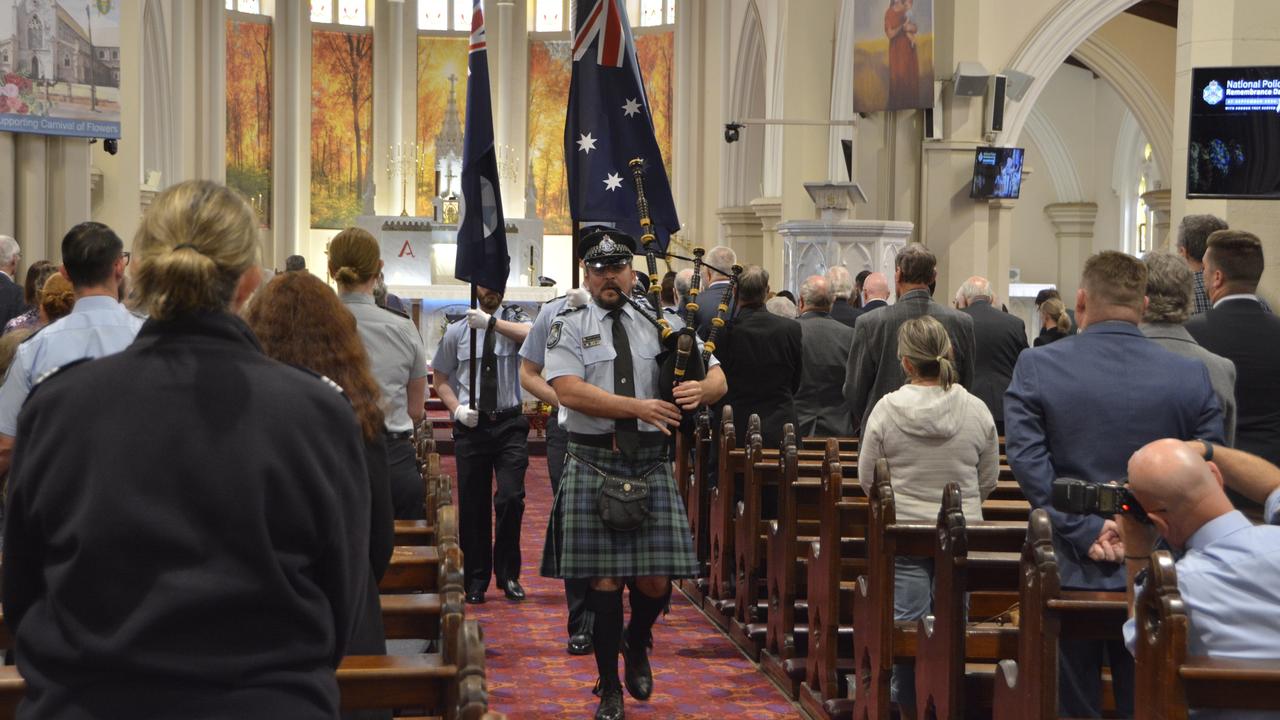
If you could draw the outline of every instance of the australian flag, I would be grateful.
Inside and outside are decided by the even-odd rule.
[[[461,181],[462,199],[462,220],[457,236],[456,279],[505,293],[510,264],[506,241],[495,150],[485,27],[482,0],[474,0],[468,64],[467,100]]]
[[[565,133],[565,148],[571,216],[581,222],[610,222],[639,239],[639,217],[635,184],[629,162],[638,157],[645,162],[644,188],[659,250],[665,250],[670,235],[680,228],[667,174],[658,146],[636,56],[635,45],[622,0],[580,0],[575,5],[572,77]]]

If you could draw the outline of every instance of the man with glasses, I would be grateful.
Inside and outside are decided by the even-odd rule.
[[[670,434],[680,424],[681,412],[718,400],[726,392],[726,380],[713,357],[704,381],[685,381],[674,387],[674,404],[659,399],[657,357],[662,349],[655,327],[623,296],[635,285],[631,262],[637,245],[632,237],[605,227],[586,231],[579,246],[591,303],[559,312],[546,340],[546,376],[564,410],[564,426],[569,434],[565,468],[550,520],[542,568],[543,576],[589,580],[585,609],[594,615],[594,652],[598,671],[596,720],[618,720],[624,716],[622,690],[617,671],[619,651],[624,656],[626,689],[636,700],[648,700],[654,686],[648,658],[653,626],[668,602],[671,577],[692,577],[697,569],[687,518],[672,477]],[[624,633],[622,587],[627,578],[634,578],[630,596],[631,617]],[[636,510],[634,525],[618,521],[612,511]]]
[[[86,222],[73,227],[62,240],[61,249],[63,264],[60,271],[73,285],[76,302],[71,314],[41,329],[20,345],[0,392],[0,475],[9,469],[17,426],[17,417],[28,395],[39,382],[51,372],[86,359],[94,359],[121,351],[131,344],[144,321],[128,311],[120,302],[129,254],[123,251],[123,242],[108,226],[95,222]]]

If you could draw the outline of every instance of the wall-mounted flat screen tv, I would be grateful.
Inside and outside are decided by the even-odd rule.
[[[1001,147],[980,147],[976,149],[973,175],[969,197],[976,199],[1015,199],[1019,197],[1022,176],[1024,152],[1023,148]]]
[[[1229,68],[1195,68],[1192,73],[1192,94],[1187,156],[1187,197],[1216,197],[1262,199],[1280,199],[1280,94],[1280,67],[1233,67]]]

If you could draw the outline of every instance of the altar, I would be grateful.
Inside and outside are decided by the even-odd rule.
[[[370,232],[380,243],[384,278],[388,292],[419,308],[418,323],[429,355],[433,354],[449,318],[464,313],[470,302],[469,285],[455,279],[454,274],[457,247],[457,224],[437,222],[429,218],[408,216],[359,216],[355,225]],[[510,264],[505,303],[522,305],[532,317],[541,304],[555,297],[554,287],[537,287],[543,264],[543,222],[538,219],[507,219],[506,234]]]

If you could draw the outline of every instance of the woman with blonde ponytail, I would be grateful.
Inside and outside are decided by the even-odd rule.
[[[1042,323],[1042,332],[1034,341],[1035,348],[1046,345],[1066,337],[1071,333],[1072,323],[1071,319],[1062,300],[1055,298],[1050,298],[1040,305],[1039,312]]]
[[[906,321],[899,330],[897,354],[908,382],[901,389],[883,396],[873,408],[860,442],[859,477],[863,489],[869,493],[877,460],[886,458],[896,501],[898,522],[935,523],[945,485],[953,481],[960,485],[964,515],[971,521],[982,520],[981,502],[995,489],[999,471],[999,450],[995,422],[985,403],[959,385],[950,339],[944,325],[927,315]],[[913,621],[931,612],[933,564],[931,557],[899,557],[895,564],[895,620]],[[904,717],[915,717],[915,682],[913,665],[895,665],[892,681],[893,692]]]
[[[412,442],[412,426],[425,415],[427,356],[419,330],[407,316],[378,306],[375,302],[374,291],[383,265],[377,240],[364,229],[348,228],[333,238],[328,249],[328,272],[338,285],[341,300],[355,317],[358,332],[369,357],[373,373],[381,389],[384,407],[387,462],[396,519],[425,519],[425,494]]]
[[[351,404],[333,382],[269,359],[235,312],[257,286],[257,227],[253,211],[238,193],[211,182],[190,181],[166,189],[149,207],[133,244],[132,267],[139,302],[151,314],[132,345],[122,352],[60,372],[40,383],[20,415],[16,461],[10,476],[3,579],[5,620],[21,650],[16,665],[30,687],[20,712],[23,716],[150,717],[167,714],[271,720],[299,717],[338,718],[339,705],[334,673],[367,602],[371,503],[360,424]]]

